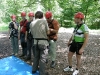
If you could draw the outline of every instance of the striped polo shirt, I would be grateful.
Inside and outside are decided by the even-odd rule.
[[[85,38],[84,37],[84,33],[89,33],[89,30],[87,25],[85,24],[84,24],[80,26],[78,30],[77,30],[75,27],[76,31],[74,30],[73,34],[74,33],[73,41],[74,40],[76,42],[84,42]]]

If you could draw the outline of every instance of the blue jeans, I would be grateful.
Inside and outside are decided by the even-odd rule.
[[[21,33],[20,36],[21,45],[22,49],[22,53],[23,55],[27,55],[27,42],[25,40],[25,34],[23,33]]]
[[[27,39],[27,53],[29,58],[31,58],[31,57],[32,51],[31,53],[32,48],[33,40],[31,40]]]
[[[13,36],[11,38],[11,42],[13,50],[14,55],[15,54],[18,53],[19,49],[18,40],[18,38]]]

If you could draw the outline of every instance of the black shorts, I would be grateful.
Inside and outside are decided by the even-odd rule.
[[[75,53],[76,51],[76,54],[80,55],[82,54],[79,54],[79,51],[83,44],[84,43],[80,43],[75,42],[71,43],[71,44],[69,48],[69,51]]]

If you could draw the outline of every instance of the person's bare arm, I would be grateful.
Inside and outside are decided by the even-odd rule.
[[[84,33],[85,39],[85,40],[82,47],[84,49],[86,47],[88,40],[89,34],[88,33]]]
[[[85,39],[83,44],[80,50],[79,51],[79,52],[81,55],[84,51],[85,46],[86,47],[88,41],[89,33],[84,33],[84,37]]]

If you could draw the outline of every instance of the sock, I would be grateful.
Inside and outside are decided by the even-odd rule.
[[[75,69],[78,70],[78,68]]]
[[[72,68],[72,66],[69,66],[69,68]]]

